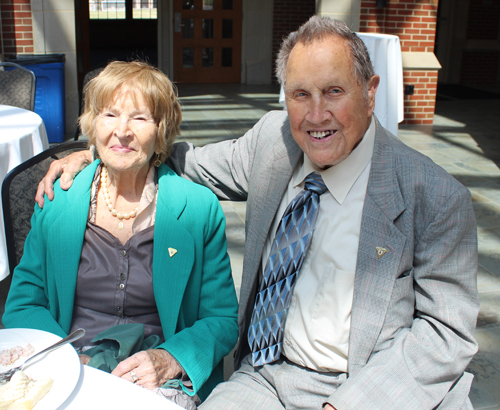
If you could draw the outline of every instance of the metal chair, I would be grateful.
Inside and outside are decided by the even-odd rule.
[[[10,105],[34,111],[35,104],[36,78],[35,74],[30,70],[18,64],[9,62],[0,63],[0,67],[12,67],[15,69],[0,71],[0,104]]]
[[[67,142],[60,144],[46,150],[17,166],[8,173],[3,182],[1,191],[7,250],[10,271],[11,275],[18,264],[23,254],[25,240],[31,228],[31,218],[34,211],[36,190],[38,184],[47,172],[51,163],[55,160],[65,157],[73,152],[83,150],[87,148],[87,141]]]

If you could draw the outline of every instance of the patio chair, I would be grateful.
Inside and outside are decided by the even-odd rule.
[[[85,87],[89,81],[96,77],[97,76],[103,71],[105,67],[101,67],[94,69],[86,73],[83,80],[82,91],[82,97],[80,101],[80,114],[84,113],[83,112],[84,107],[85,91]],[[78,140],[81,134],[81,130],[79,124],[78,124],[74,139],[76,141]]]
[[[0,64],[4,69],[3,71],[0,67],[0,104],[10,105],[34,111],[35,104],[36,76],[32,71],[18,64],[9,62],[4,62]],[[11,67],[14,69],[6,70],[5,67]]]
[[[38,184],[49,169],[50,164],[56,159],[62,158],[73,152],[83,150],[87,148],[87,141],[73,141],[57,145],[46,150],[17,166],[8,173],[3,182],[1,191],[7,250],[10,271],[11,275],[18,264],[23,254],[25,240],[31,228],[31,218],[34,211],[35,201],[35,195]]]

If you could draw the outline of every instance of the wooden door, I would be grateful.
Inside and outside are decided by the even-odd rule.
[[[192,83],[241,83],[241,37],[242,15],[242,0],[174,0],[174,78],[175,82]]]

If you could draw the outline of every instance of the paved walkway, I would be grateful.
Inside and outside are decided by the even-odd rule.
[[[438,101],[434,126],[400,126],[399,138],[407,144],[430,157],[471,190],[478,225],[479,255],[478,286],[481,299],[481,307],[476,334],[480,349],[468,369],[475,375],[471,397],[476,410],[485,409],[500,410],[500,181],[500,140],[497,136],[500,129],[500,100],[460,100]],[[179,85],[184,115],[181,140],[191,141],[196,145],[240,137],[264,114],[271,109],[282,109],[278,102],[279,87],[275,86],[219,85],[202,86],[194,85]],[[240,286],[244,244],[245,203],[222,202],[227,220],[227,234],[234,279],[238,291]]]
[[[485,409],[500,410],[500,206],[500,140],[497,136],[500,128],[500,100],[451,100],[438,102],[433,126],[400,126],[399,138],[412,147],[429,156],[471,190],[478,224],[479,254],[478,286],[481,299],[481,307],[476,334],[480,349],[469,367],[475,378],[470,396],[476,410]],[[279,87],[275,86],[221,85],[180,85],[179,92],[183,106],[184,118],[180,140],[187,140],[199,145],[240,137],[268,111],[281,108],[278,102]],[[222,206],[226,214],[229,251],[236,286],[239,292],[244,246],[245,203],[223,202]],[[5,297],[3,290],[5,281],[0,286],[0,315],[2,314]]]

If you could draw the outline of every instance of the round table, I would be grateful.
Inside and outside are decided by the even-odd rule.
[[[183,408],[166,399],[147,390],[122,379],[94,368],[81,365],[80,379],[74,390],[67,399],[57,410],[117,409],[134,409],[138,410],[143,409],[182,410]]]
[[[43,121],[39,115],[34,112],[16,107],[4,105],[0,105],[0,181],[2,181],[10,170],[14,168],[18,165],[36,155],[49,147],[48,139]],[[8,260],[5,239],[3,215],[2,205],[0,201],[0,281],[9,275],[9,271]]]

